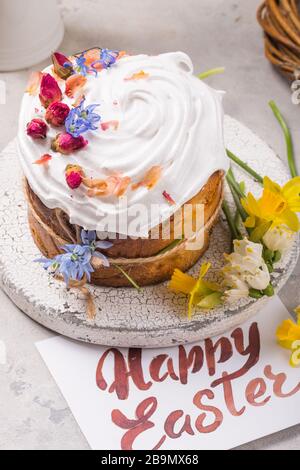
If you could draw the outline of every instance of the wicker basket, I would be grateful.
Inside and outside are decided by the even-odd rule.
[[[272,64],[278,68],[286,76],[292,81],[300,75],[300,21],[299,2],[296,0],[267,0],[259,8],[257,14],[258,20],[264,31],[265,35],[265,50],[266,56]]]

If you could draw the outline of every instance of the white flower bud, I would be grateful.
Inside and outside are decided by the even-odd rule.
[[[262,257],[263,251],[263,246],[259,243],[254,243],[245,238],[242,240],[234,240],[234,252],[229,255],[225,255],[227,262],[227,264],[223,270],[225,287],[230,288],[225,292],[224,297],[227,301],[232,302],[249,296],[249,288],[260,290],[265,290],[270,283],[270,274],[267,266]]]
[[[267,248],[273,251],[278,251],[282,254],[289,250],[294,240],[295,236],[294,232],[283,226],[278,226],[268,230],[264,237],[263,236],[263,241]]]

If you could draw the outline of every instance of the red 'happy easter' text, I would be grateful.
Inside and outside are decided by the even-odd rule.
[[[182,410],[175,410],[166,417],[163,431],[159,440],[153,443],[153,449],[159,449],[167,439],[178,439],[185,433],[194,436],[197,432],[206,434],[214,432],[222,425],[224,418],[223,411],[212,404],[215,397],[214,389],[221,387],[227,409],[231,415],[237,417],[244,414],[247,406],[258,407],[265,406],[271,399],[273,395],[280,398],[291,397],[300,391],[300,382],[291,390],[284,390],[287,377],[285,373],[275,373],[270,365],[265,366],[263,376],[251,380],[246,386],[244,392],[244,404],[239,409],[236,404],[234,389],[234,382],[244,376],[258,363],[260,355],[260,336],[257,323],[253,323],[249,329],[248,342],[246,346],[243,330],[239,327],[232,332],[231,339],[223,337],[215,341],[208,339],[204,341],[204,347],[194,345],[188,353],[184,346],[178,346],[178,359],[176,368],[173,359],[166,354],[161,354],[153,358],[146,371],[143,370],[142,349],[129,349],[127,359],[119,349],[107,349],[99,361],[96,373],[96,379],[97,385],[101,390],[116,394],[120,400],[127,400],[129,396],[131,383],[140,391],[149,392],[153,384],[172,380],[184,385],[188,384],[190,374],[197,374],[206,366],[209,376],[213,378],[209,388],[197,392],[192,399],[195,410],[200,413],[194,419]],[[134,417],[127,417],[118,409],[113,410],[111,416],[113,423],[125,431],[121,441],[121,447],[124,451],[133,449],[135,440],[143,433],[155,426],[154,420],[159,406],[156,396],[150,396],[141,402],[137,407]],[[224,370],[220,377],[215,378],[218,364],[226,364],[236,352],[246,359],[241,368],[229,374]],[[103,374],[103,370],[106,360],[111,354],[114,359],[114,381],[109,385],[106,381]],[[267,393],[269,383],[273,393]],[[146,379],[146,372],[150,380]]]

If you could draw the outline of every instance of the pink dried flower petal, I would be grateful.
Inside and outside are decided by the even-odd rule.
[[[111,128],[116,131],[117,130],[118,130],[119,125],[119,121],[117,120],[112,120],[107,122],[101,123],[101,127],[103,131],[106,131]]]
[[[45,108],[48,108],[50,104],[54,103],[52,102],[57,102],[62,100],[62,93],[60,88],[56,80],[49,74],[45,74],[42,79],[41,82],[40,91],[40,95],[39,95],[41,103]]]
[[[40,159],[39,159],[33,162],[35,164],[39,165],[43,165],[48,164],[51,159],[52,161],[52,156],[48,154],[43,155]]]
[[[124,195],[128,188],[131,182],[131,178],[127,176],[117,175],[112,175],[105,179],[100,180],[96,180],[89,178],[84,177],[83,181],[84,185],[89,188],[88,193],[88,197],[100,197],[115,196],[120,197]]]
[[[176,204],[174,200],[167,191],[164,191],[163,194],[164,198],[172,205],[175,205]]]
[[[29,79],[26,91],[29,95],[34,96],[38,93],[38,90],[40,86],[43,75],[43,73],[39,71],[35,72],[32,72]]]
[[[150,75],[142,70],[139,72],[135,73],[129,77],[124,79],[126,81],[133,81],[145,79],[149,78]]]
[[[75,98],[79,95],[77,94],[82,94],[81,92],[83,88],[87,82],[87,78],[82,75],[78,74],[69,77],[66,82],[66,92],[65,90],[66,95],[70,98]]]
[[[145,187],[150,190],[157,184],[161,177],[162,173],[162,167],[158,165],[151,167],[146,173],[141,181],[132,185],[132,190],[135,190],[141,187]]]

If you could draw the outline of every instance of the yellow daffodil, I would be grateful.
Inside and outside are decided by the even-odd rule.
[[[285,225],[295,232],[300,229],[300,225],[298,217],[296,213],[300,211],[300,177],[295,177],[282,187],[268,178],[265,176],[263,193],[260,199],[257,200],[251,193],[241,201],[244,208],[249,216],[245,223],[246,228],[256,228],[265,225],[268,230],[266,223],[270,222],[270,227],[274,227],[277,225]]]
[[[300,340],[298,340],[294,342],[292,346],[292,352],[293,350],[290,360],[290,364],[292,367],[296,367],[300,365]]]
[[[276,335],[279,344],[284,348],[288,349],[292,351],[290,362],[291,366],[295,367],[300,365],[300,306],[295,310],[298,315],[298,325],[290,319],[285,321],[278,327]]]
[[[292,349],[292,345],[295,341],[300,340],[300,326],[297,325],[290,319],[286,320],[284,320],[282,324],[278,327],[276,335],[279,343],[281,346],[287,349]]]
[[[295,313],[297,314],[298,321],[298,325],[300,325],[300,306],[299,306],[295,309]]]
[[[192,317],[193,305],[203,309],[210,309],[214,308],[221,303],[222,293],[216,284],[203,279],[212,265],[210,263],[206,263],[201,267],[198,279],[196,279],[184,273],[178,269],[175,270],[169,285],[169,289],[176,293],[181,293],[189,296],[188,313],[189,320]]]

